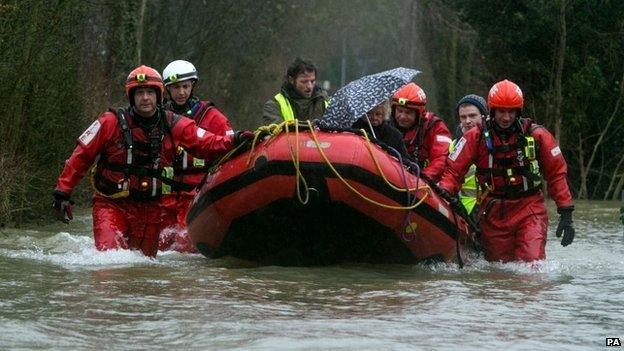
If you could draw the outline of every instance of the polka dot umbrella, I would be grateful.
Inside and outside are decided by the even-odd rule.
[[[376,106],[390,98],[398,89],[412,81],[412,79],[421,71],[401,67],[362,77],[349,83],[337,91],[331,98],[330,103],[319,124],[323,128],[350,128],[352,124],[369,111]]]

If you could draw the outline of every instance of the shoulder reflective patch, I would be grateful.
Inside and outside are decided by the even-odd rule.
[[[227,130],[225,134],[227,136],[229,136],[234,135],[234,131],[230,129],[231,130]]]
[[[201,128],[197,128],[197,135],[199,138],[203,138],[204,134],[205,135],[206,132],[207,131]]]
[[[452,161],[456,161],[457,158],[461,152],[466,142],[466,139],[463,137],[461,137],[456,144],[455,147],[449,157]]]
[[[442,135],[437,135],[436,138],[437,141],[440,142],[451,143],[452,141],[449,137]]]
[[[88,129],[84,131],[80,137],[78,138],[79,142],[85,146],[86,146],[93,140],[95,136],[98,132],[101,126],[99,120],[95,120]]]
[[[561,151],[559,146],[554,147],[551,151],[550,151],[553,157],[555,157],[561,154]]]

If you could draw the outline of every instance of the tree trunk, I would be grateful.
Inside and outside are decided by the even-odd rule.
[[[144,21],[145,16],[146,4],[147,0],[141,0],[140,4],[139,9],[136,32],[136,47],[137,45],[136,52],[136,66],[141,65],[142,63],[142,51],[143,43]]]
[[[615,184],[616,179],[620,178],[613,194],[613,199],[616,200],[618,195],[621,190],[623,177],[622,176],[618,174],[621,166],[624,161],[624,153],[620,158],[620,159],[613,172],[613,177],[612,175],[611,180],[607,190],[604,195],[603,200],[607,200],[609,197],[613,188],[614,182]]]
[[[586,170],[585,160],[583,146],[583,142],[581,134],[579,132],[578,137],[578,147],[577,145],[579,163],[580,175],[580,184],[578,192],[578,199],[585,199],[587,196],[587,176],[588,172]]]
[[[587,198],[588,193],[587,190],[587,180],[588,174],[591,169],[599,149],[607,133],[610,129],[612,123],[620,110],[620,106],[624,97],[624,70],[619,81],[620,83],[618,97],[612,112],[606,123],[601,131],[597,141],[593,145],[590,157],[586,165],[580,162],[581,176],[581,188],[579,192],[579,198],[583,199]],[[579,148],[582,149],[582,140],[579,134]],[[581,161],[584,158],[580,157]]]
[[[562,93],[562,78],[565,59],[566,43],[566,12],[567,0],[559,0],[558,4],[559,6],[559,44],[556,57],[556,66],[554,86],[555,91],[554,114],[554,126],[555,138],[561,145],[561,128],[562,120],[561,111],[563,98]]]
[[[624,185],[624,175],[621,175],[620,174],[618,183],[613,193],[612,200],[619,200],[619,197],[622,191],[622,189]]]
[[[457,76],[458,78],[457,69],[457,55],[459,38],[459,34],[457,28],[451,28],[450,48],[448,54],[449,59],[449,63],[447,77],[447,86],[448,102],[452,103],[453,102],[459,100],[456,92]],[[456,23],[458,21],[457,16],[455,19]]]

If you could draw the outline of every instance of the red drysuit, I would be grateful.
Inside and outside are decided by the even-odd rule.
[[[210,159],[226,152],[233,147],[233,136],[217,136],[197,126],[193,120],[159,109],[153,117],[159,120],[146,131],[138,122],[142,118],[133,114],[131,110],[125,109],[123,114],[126,118],[118,119],[119,112],[109,111],[102,114],[78,139],[77,145],[60,175],[55,189],[69,195],[97,159],[97,163],[92,179],[96,192],[93,199],[93,221],[95,244],[98,250],[121,248],[139,249],[146,255],[155,257],[158,246],[158,238],[162,223],[162,206],[160,202],[163,184],[168,181],[161,176],[165,167],[171,167],[178,145],[197,156]],[[132,150],[130,158],[128,150]]]
[[[185,220],[196,191],[175,191],[163,196],[161,203],[164,209],[163,214],[163,229],[160,236],[159,250],[163,251],[171,249],[180,252],[197,252],[188,237]],[[198,126],[216,135],[233,135],[233,131],[229,122],[225,115],[220,111],[210,101],[198,101],[189,112],[188,117],[193,119]],[[174,180],[197,187],[203,179],[209,166],[213,160],[209,159],[204,160],[195,158],[180,147],[177,152],[174,162]]]
[[[485,257],[489,261],[523,261],[527,262],[544,259],[548,217],[540,177],[546,180],[549,193],[559,209],[571,208],[573,204],[567,181],[567,166],[561,151],[554,138],[545,128],[534,124],[528,119],[521,119],[516,132],[504,138],[492,128],[472,128],[459,140],[453,152],[448,158],[446,170],[439,184],[441,188],[455,195],[459,190],[463,181],[463,176],[472,164],[477,165],[477,179],[482,189],[490,188],[480,204],[481,225]],[[534,142],[532,152],[530,145]]]
[[[449,151],[449,146],[451,142],[450,133],[446,125],[441,119],[431,112],[425,112],[419,119],[416,126],[403,133],[403,138],[409,155],[422,167],[422,172],[433,181],[438,182],[444,171],[446,159]]]

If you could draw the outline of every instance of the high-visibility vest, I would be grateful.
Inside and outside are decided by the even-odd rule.
[[[285,122],[286,121],[294,121],[295,117],[294,111],[288,99],[280,92],[274,96],[274,97],[278,104],[280,108],[280,112]],[[324,100],[325,109],[329,104],[329,100]]]
[[[460,200],[466,211],[470,214],[474,208],[477,202],[477,192],[476,169],[476,165],[471,165],[469,169],[464,178],[465,180],[461,188],[459,195]],[[457,140],[453,140],[449,147],[449,152],[452,152],[455,146]]]
[[[295,119],[294,115],[294,111],[290,103],[286,97],[280,92],[280,93],[276,94],[274,98],[276,99],[280,108],[280,112],[285,121],[292,121]]]

